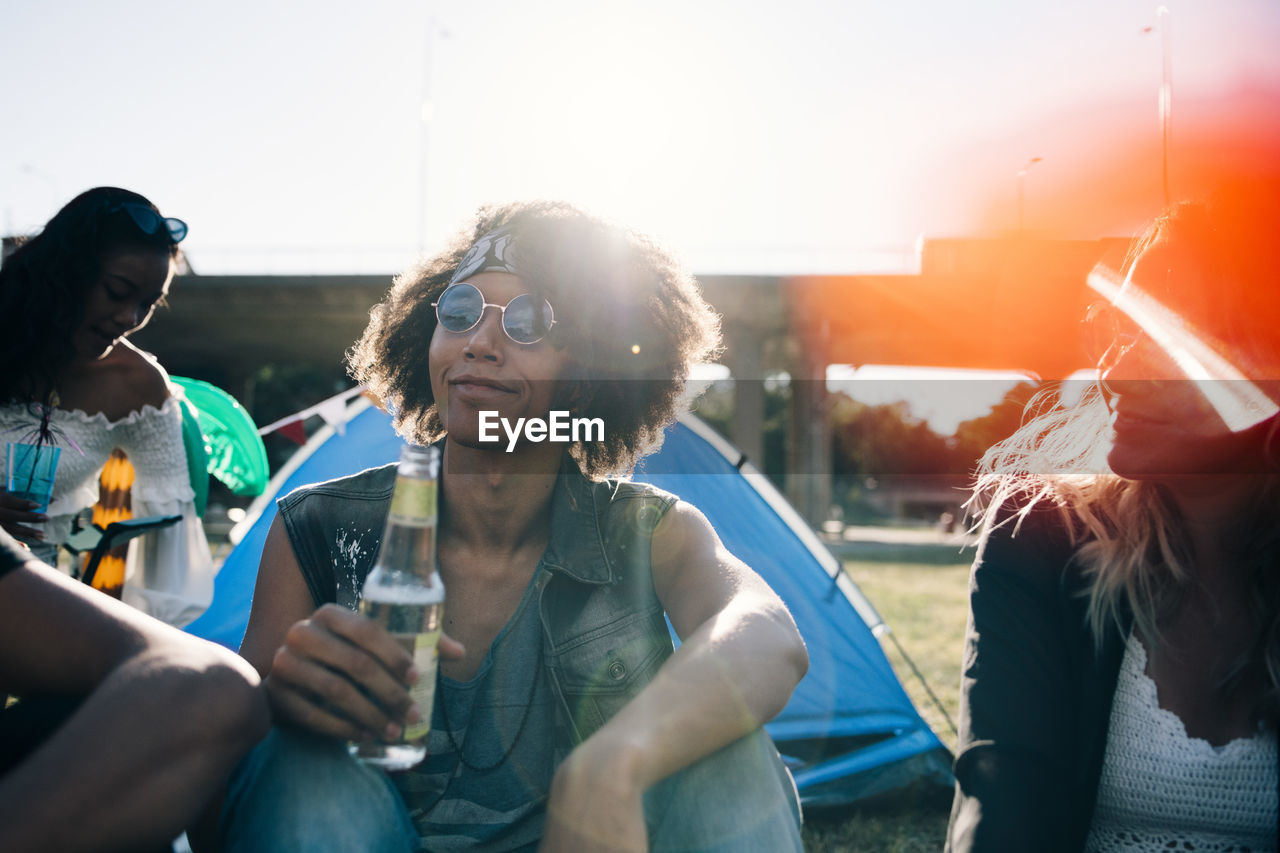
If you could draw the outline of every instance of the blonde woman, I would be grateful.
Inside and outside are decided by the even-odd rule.
[[[982,543],[971,580],[970,620],[963,666],[960,741],[956,764],[957,789],[948,836],[948,850],[1275,850],[1277,846],[1277,723],[1280,719],[1280,476],[1275,378],[1280,376],[1280,291],[1275,287],[1278,193],[1254,185],[1222,193],[1210,203],[1185,203],[1170,210],[1139,240],[1119,286],[1097,285],[1110,299],[1101,311],[1109,331],[1097,386],[1072,408],[1042,405],[1019,432],[987,453],[978,478]]]

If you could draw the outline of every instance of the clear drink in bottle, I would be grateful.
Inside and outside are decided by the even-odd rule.
[[[440,453],[436,447],[403,447],[391,504],[378,555],[361,589],[360,612],[380,625],[401,642],[413,658],[420,677],[409,693],[422,714],[418,722],[408,725],[398,741],[351,742],[348,748],[353,756],[389,770],[407,769],[421,762],[426,754],[426,741],[433,709],[437,666],[437,643],[441,629],[445,594],[436,566],[437,501]]]

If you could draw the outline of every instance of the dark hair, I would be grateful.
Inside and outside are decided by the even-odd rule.
[[[156,251],[176,258],[178,250],[163,227],[147,235],[118,204],[129,203],[144,205],[159,213],[150,201],[137,193],[114,187],[97,187],[81,193],[59,210],[38,235],[22,241],[0,267],[0,358],[5,370],[0,373],[0,401],[34,402],[55,387],[59,375],[74,359],[73,335],[82,321],[87,293],[100,277],[103,258],[115,252],[133,250]]]
[[[471,228],[457,235],[446,249],[398,276],[383,301],[372,309],[369,326],[347,355],[349,372],[391,407],[397,430],[410,441],[427,444],[443,433],[430,384],[428,350],[437,322],[432,304],[448,284],[465,253],[479,238],[499,228],[513,229],[515,265],[527,288],[552,302],[557,318],[548,342],[568,352],[570,366],[563,398],[573,402],[575,417],[601,418],[607,426],[604,442],[579,442],[569,449],[587,476],[599,477],[625,470],[661,443],[663,430],[673,419],[692,364],[710,357],[719,346],[719,323],[692,277],[655,241],[560,202],[539,201],[481,208]]]

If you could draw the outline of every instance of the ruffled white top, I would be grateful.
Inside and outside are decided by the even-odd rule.
[[[1276,733],[1264,730],[1217,747],[1202,739],[1188,736],[1181,717],[1159,706],[1156,684],[1146,673],[1147,653],[1140,640],[1131,634],[1127,643],[1112,708],[1107,743],[1094,814],[1086,847],[1086,851],[1275,851],[1278,810]]]
[[[182,523],[154,532],[131,544],[123,598],[128,603],[170,624],[182,626],[201,614],[212,599],[214,570],[210,550],[194,506],[194,493],[190,484],[179,401],[171,397],[158,409],[149,405],[113,422],[104,415],[54,408],[50,421],[62,450],[57,464],[53,494],[48,513],[50,520],[43,525],[47,543],[60,545],[70,534],[74,517],[99,499],[98,477],[113,448],[119,447],[126,453],[136,472],[131,495],[133,517],[157,515],[183,515]],[[0,405],[0,436],[5,442],[22,440],[39,425],[28,404]]]

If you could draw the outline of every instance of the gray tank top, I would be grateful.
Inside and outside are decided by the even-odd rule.
[[[554,694],[542,661],[541,627],[538,616],[538,594],[546,580],[547,569],[540,563],[513,616],[499,633],[474,677],[464,683],[440,676],[426,760],[414,769],[393,776],[420,835],[420,849],[436,851],[467,850],[504,851],[536,848],[542,833],[547,798],[554,769],[565,756],[557,754],[554,742]]]

